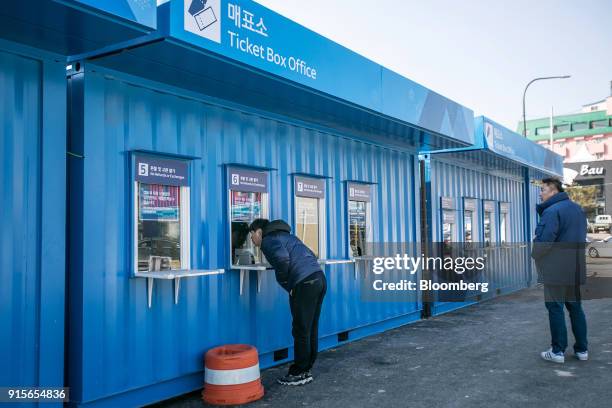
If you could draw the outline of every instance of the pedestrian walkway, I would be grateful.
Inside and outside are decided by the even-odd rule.
[[[612,399],[612,299],[585,300],[584,306],[589,325],[590,361],[582,362],[573,359],[571,349],[566,352],[566,364],[556,364],[542,361],[538,354],[549,346],[548,321],[541,288],[533,288],[444,315],[412,324],[321,353],[314,370],[315,381],[309,385],[292,388],[275,385],[275,379],[287,370],[287,365],[265,370],[262,375],[266,393],[263,399],[248,406],[257,407],[463,407],[610,407]],[[202,407],[198,392],[164,403],[163,407]]]

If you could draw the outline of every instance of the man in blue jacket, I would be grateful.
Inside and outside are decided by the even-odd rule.
[[[545,304],[548,310],[551,335],[551,348],[540,355],[545,360],[564,364],[564,353],[568,344],[564,310],[564,305],[569,311],[572,329],[575,338],[574,353],[576,358],[583,361],[588,359],[586,319],[581,305],[580,286],[586,282],[586,269],[585,246],[587,226],[585,213],[579,205],[570,200],[560,181],[554,178],[543,179],[540,196],[543,202],[536,207],[540,220],[536,228],[532,255],[537,265],[539,282],[544,284]]]
[[[326,291],[326,280],[316,257],[313,252],[296,237],[290,233],[291,229],[288,224],[281,220],[269,221],[265,219],[255,219],[250,226],[252,243],[261,249],[267,260],[274,269],[277,282],[288,292],[292,317],[292,334],[294,338],[294,362],[290,367],[287,375],[277,380],[281,385],[301,385],[309,383],[313,380],[311,369],[316,359],[318,350],[318,324],[322,304]]]

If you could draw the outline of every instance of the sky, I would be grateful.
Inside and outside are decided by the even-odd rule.
[[[609,97],[612,78],[612,0],[506,0],[380,0],[376,1],[354,0],[256,0],[261,4],[350,49],[473,110],[476,115],[484,115],[514,130],[522,116],[522,96],[525,85],[536,76],[571,75],[571,79],[539,81],[530,86],[526,96],[527,118],[549,117],[552,106],[555,115],[579,112],[582,105]]]

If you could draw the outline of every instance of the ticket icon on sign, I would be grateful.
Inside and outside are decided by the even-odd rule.
[[[212,7],[206,7],[207,0],[193,0],[190,6],[188,11],[194,18],[200,31],[202,31],[216,22],[217,22],[216,16]]]

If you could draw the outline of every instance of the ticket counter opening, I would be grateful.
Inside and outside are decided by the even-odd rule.
[[[294,206],[295,234],[315,255],[318,259],[324,259],[326,255],[326,232],[327,234],[325,219],[325,179],[295,175],[294,178]]]
[[[470,244],[476,242],[478,237],[475,223],[477,206],[477,200],[469,198],[464,198],[463,202],[464,206],[463,208],[464,212],[463,217],[463,241]]]
[[[483,237],[484,244],[487,248],[491,246],[496,242],[495,235],[495,201],[483,201]]]
[[[250,239],[249,226],[256,218],[269,218],[268,173],[244,168],[228,168],[230,239],[230,263],[232,267],[253,265],[266,263],[259,248],[255,247]]]
[[[189,247],[189,190],[188,161],[141,155],[135,155],[134,208],[134,244],[135,248],[134,265],[134,272],[144,272],[189,269],[190,260]]]
[[[349,248],[349,254],[351,258],[357,258],[371,255],[368,250],[367,243],[372,241],[372,224],[371,185],[362,183],[347,183],[348,193],[348,206]]]
[[[510,242],[509,213],[509,203],[505,202],[499,203],[500,211],[500,241],[502,244],[505,243]]]
[[[448,246],[457,241],[457,220],[455,206],[455,202],[454,198],[450,197],[441,197],[442,233],[442,239],[445,246]]]

